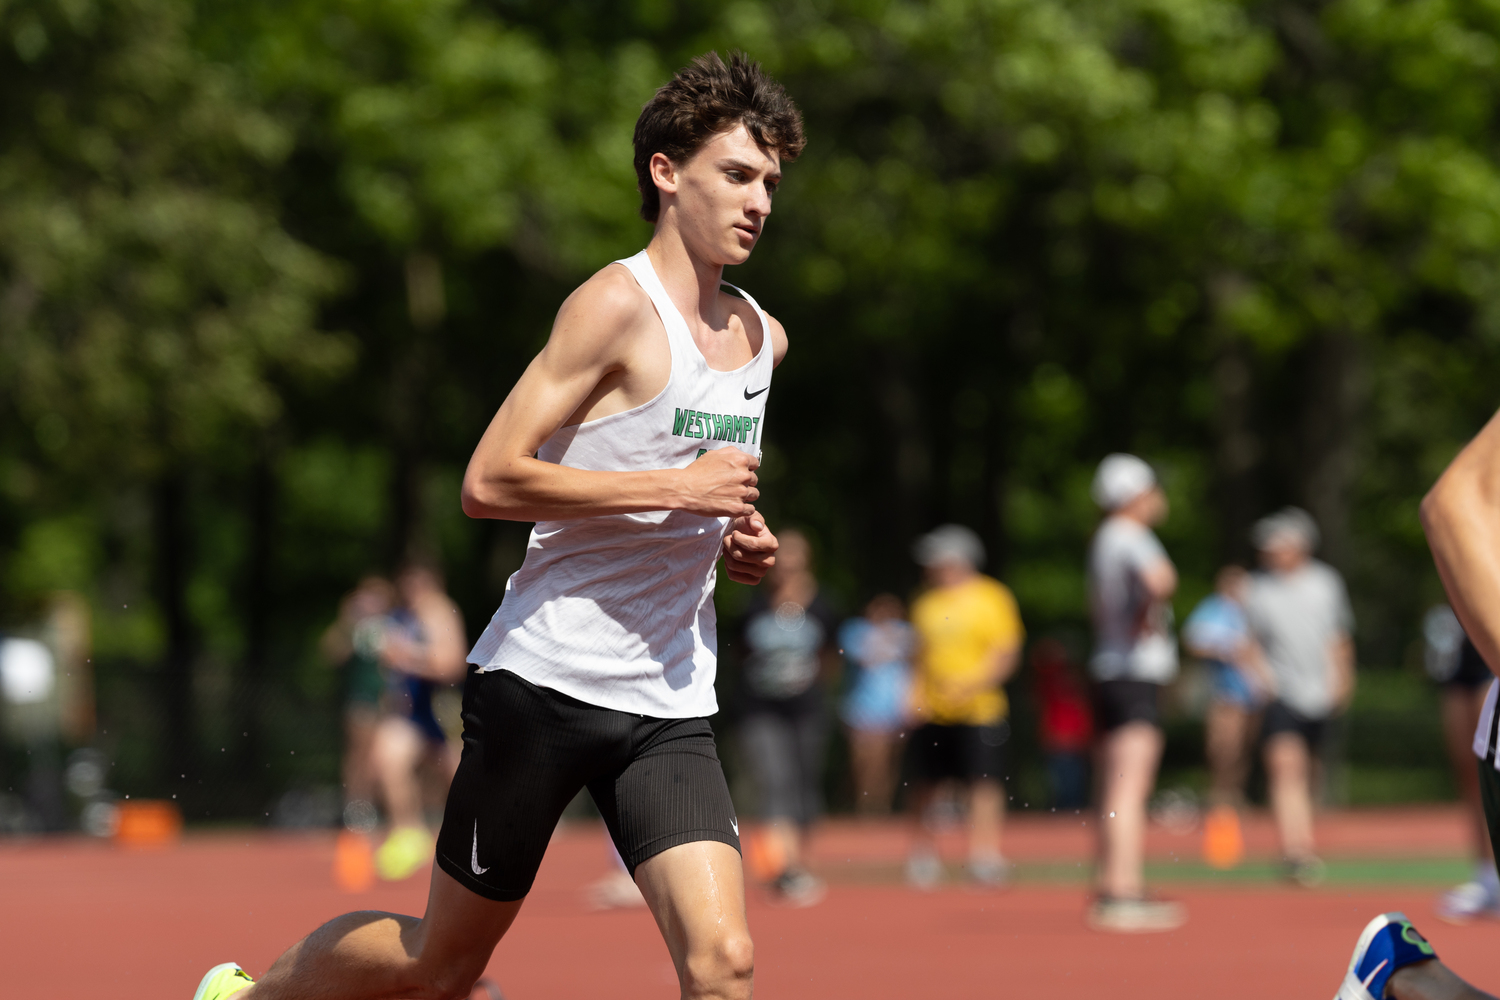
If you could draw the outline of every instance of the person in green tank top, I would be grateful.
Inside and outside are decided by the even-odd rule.
[[[380,701],[384,685],[380,662],[383,621],[395,604],[395,588],[389,580],[374,574],[365,576],[341,602],[337,619],[325,630],[319,646],[326,663],[340,671],[344,697],[345,748],[342,765],[345,825],[367,832],[375,824],[376,778],[371,751],[380,713]]]

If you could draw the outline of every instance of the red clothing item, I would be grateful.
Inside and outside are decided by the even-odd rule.
[[[1091,744],[1093,733],[1092,712],[1083,684],[1065,663],[1036,663],[1036,694],[1041,707],[1040,738],[1043,749],[1050,752],[1076,752],[1086,750]]]

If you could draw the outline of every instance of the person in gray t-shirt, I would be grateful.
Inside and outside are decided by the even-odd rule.
[[[1287,508],[1258,522],[1252,535],[1265,571],[1254,575],[1246,594],[1246,614],[1271,684],[1273,701],[1267,708],[1261,728],[1270,795],[1290,878],[1303,883],[1318,881],[1323,869],[1314,852],[1311,764],[1325,736],[1327,720],[1347,706],[1354,684],[1353,617],[1343,580],[1336,570],[1311,556],[1318,543],[1318,528],[1309,514],[1297,508]]]
[[[1152,898],[1145,890],[1143,864],[1147,806],[1165,741],[1158,718],[1161,688],[1177,674],[1177,648],[1171,632],[1170,599],[1177,586],[1176,570],[1152,529],[1168,517],[1168,502],[1150,465],[1136,456],[1116,452],[1100,462],[1090,493],[1105,515],[1091,542],[1088,558],[1089,597],[1096,643],[1089,664],[1094,683],[1094,720],[1099,735],[1097,764],[1100,775],[1098,833],[1100,840],[1095,881],[1097,896],[1086,919],[1094,929],[1127,932],[1171,929],[1181,924],[1187,915],[1179,903]]]

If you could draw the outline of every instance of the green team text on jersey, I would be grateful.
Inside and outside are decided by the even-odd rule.
[[[672,435],[693,438],[740,443],[757,444],[759,417],[743,416],[728,414],[708,413],[690,409],[675,409]]]

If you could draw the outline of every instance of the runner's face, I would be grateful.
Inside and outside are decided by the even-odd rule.
[[[685,241],[713,264],[732,265],[747,260],[772,209],[772,197],[781,177],[778,152],[759,147],[741,124],[732,130],[714,137],[680,167],[661,157],[664,163],[656,164],[658,183],[664,194],[675,195],[676,221]]]

